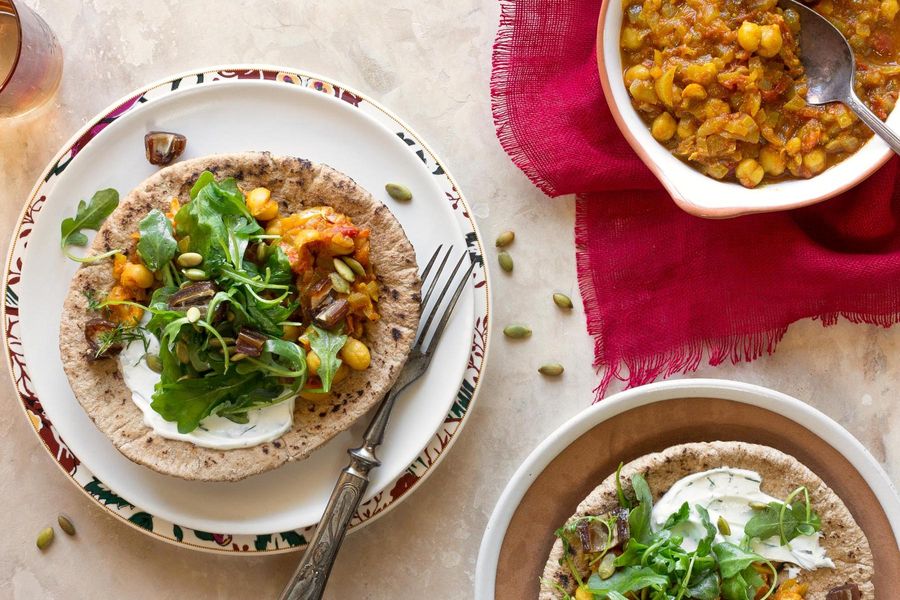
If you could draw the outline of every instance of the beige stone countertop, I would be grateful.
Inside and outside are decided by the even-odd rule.
[[[487,241],[506,228],[516,230],[514,277],[494,269],[494,341],[478,400],[454,448],[429,480],[392,512],[347,539],[325,596],[330,599],[455,599],[471,597],[476,557],[484,526],[506,482],[523,459],[551,431],[591,403],[598,378],[591,367],[592,348],[577,295],[573,239],[574,199],[546,199],[506,157],[494,135],[488,90],[491,48],[500,10],[496,0],[390,0],[286,0],[250,2],[203,0],[125,2],[118,0],[28,0],[58,34],[65,54],[64,78],[58,96],[46,108],[23,118],[0,122],[0,238],[7,241],[23,203],[40,172],[66,139],[102,108],[142,84],[194,67],[241,62],[274,63],[329,75],[386,104],[424,136],[449,167],[469,199]],[[156,541],[114,520],[70,484],[42,449],[18,407],[8,380],[0,390],[0,479],[3,489],[0,516],[0,598],[16,600],[102,598],[275,598],[293,569],[298,554],[250,558],[202,554]],[[701,368],[694,376],[729,378],[765,385],[800,398],[836,419],[865,444],[897,484],[900,479],[900,330],[842,323],[826,329],[811,321],[793,325],[775,355],[745,365]],[[33,546],[37,532],[61,511],[77,523],[78,535],[41,553]],[[534,337],[524,344],[507,344],[498,330],[513,319],[530,322]],[[540,310],[554,289],[569,291],[577,305],[572,315]],[[549,358],[564,363],[567,372],[558,380],[543,379],[534,370]]]

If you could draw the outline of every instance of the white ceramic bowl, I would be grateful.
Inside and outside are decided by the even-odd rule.
[[[606,0],[603,4],[598,23],[597,56],[601,82],[606,98],[617,124],[629,143],[682,209],[694,215],[712,218],[727,218],[744,214],[792,209],[826,200],[860,183],[888,161],[893,153],[880,138],[874,137],[852,156],[817,176],[807,180],[791,180],[766,184],[754,189],[746,188],[737,183],[720,181],[710,178],[679,160],[653,138],[648,128],[632,105],[623,81],[623,71],[619,43],[623,14],[622,0]],[[900,111],[894,109],[887,122],[895,131],[900,131]]]

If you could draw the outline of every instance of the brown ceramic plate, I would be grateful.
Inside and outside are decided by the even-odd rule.
[[[750,442],[768,445],[794,456],[817,474],[842,498],[867,536],[875,557],[875,587],[883,591],[891,590],[900,577],[900,499],[884,471],[867,450],[842,427],[822,413],[789,396],[754,385],[720,380],[680,380],[654,384],[617,394],[579,414],[548,437],[522,464],[504,491],[487,526],[478,559],[475,588],[476,599],[521,600],[537,598],[540,576],[554,540],[553,531],[575,512],[577,506],[618,464],[679,443],[717,440]]]

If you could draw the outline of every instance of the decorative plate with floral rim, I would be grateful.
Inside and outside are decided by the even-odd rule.
[[[414,131],[380,104],[330,79],[290,69],[242,65],[190,72],[141,88],[94,118],[66,144],[43,173],[25,205],[11,243],[6,267],[3,312],[6,351],[12,378],[25,413],[43,445],[70,480],[99,505],[124,522],[167,542],[207,551],[257,553],[281,552],[302,548],[322,512],[338,472],[346,462],[346,449],[359,439],[365,418],[305,460],[235,483],[190,482],[164,476],[126,460],[91,422],[71,393],[59,359],[58,334],[62,302],[77,264],[65,259],[59,248],[59,222],[99,188],[114,187],[123,195],[156,170],[144,159],[143,134],[152,129],[183,132],[189,141],[183,159],[218,153],[259,149],[324,162],[348,174],[391,208],[416,248],[422,266],[438,244],[453,244],[458,252],[466,251],[477,266],[452,318],[428,374],[399,398],[369,491],[351,527],[360,528],[398,504],[432,472],[460,432],[477,392],[488,344],[489,294],[482,244],[468,204],[442,163]],[[414,200],[401,204],[386,196],[384,183],[401,181],[413,190]]]

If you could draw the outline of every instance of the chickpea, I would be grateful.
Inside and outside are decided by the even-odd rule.
[[[354,370],[361,371],[366,369],[370,365],[371,359],[369,350],[364,343],[349,336],[340,352],[340,356],[347,365]]]
[[[283,325],[282,328],[283,333],[282,338],[289,341],[297,341],[301,335],[302,331],[300,327],[295,325]]]
[[[741,161],[736,168],[736,175],[740,183],[746,187],[750,188],[754,188],[761,182],[765,175],[764,168],[754,159],[748,158]]]
[[[142,264],[134,263],[127,263],[123,266],[120,281],[124,287],[133,288],[140,288],[144,289],[152,286],[154,282],[154,277],[152,272]]]
[[[795,155],[799,153],[801,149],[802,143],[799,137],[793,137],[786,143],[785,148],[786,152],[791,155]]]
[[[810,176],[818,174],[825,170],[827,162],[827,156],[825,151],[821,148],[817,148],[803,156],[803,166],[809,171]]]
[[[635,80],[629,87],[629,91],[633,98],[639,102],[643,102],[649,104],[657,104],[659,100],[654,89],[654,85],[650,81],[644,80]]]
[[[622,31],[621,38],[621,43],[622,47],[628,50],[636,50],[641,47],[643,36],[637,29],[631,27],[627,27]]]
[[[682,117],[679,122],[676,133],[680,139],[684,139],[696,133],[697,127],[695,122],[689,117]]]
[[[761,149],[759,156],[758,161],[764,170],[766,174],[777,177],[784,173],[786,166],[786,161],[779,150],[772,146],[766,146]]]
[[[260,187],[254,189],[247,195],[246,202],[249,211],[254,218],[264,221],[272,220],[278,216],[278,206],[276,202],[270,199],[270,191],[266,188]]]
[[[780,28],[776,25],[761,26],[761,36],[758,54],[764,57],[775,57],[780,51],[783,44],[783,40]]]
[[[673,117],[667,111],[659,115],[653,122],[651,129],[651,133],[656,140],[663,142],[670,140],[676,134],[677,125]]]
[[[762,34],[760,26],[752,22],[744,21],[738,30],[737,37],[739,43],[743,49],[749,52],[755,52],[759,48]]]
[[[689,83],[682,91],[681,95],[682,99],[704,99],[707,97],[707,93],[703,86],[696,83]]]
[[[309,375],[316,376],[321,364],[321,360],[318,356],[314,351],[310,351],[307,355],[306,359],[307,367]]]
[[[626,87],[629,87],[634,81],[641,80],[649,80],[651,77],[650,71],[645,65],[634,65],[625,71],[624,80]]]
[[[880,7],[880,11],[883,18],[889,23],[893,23],[900,9],[900,3],[896,0],[882,0]]]

